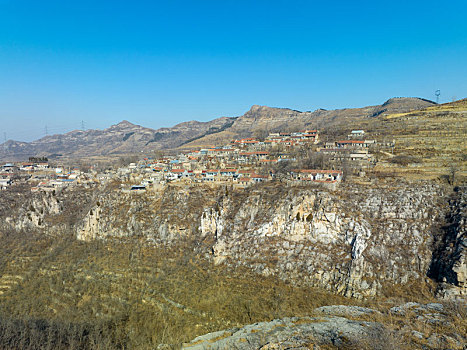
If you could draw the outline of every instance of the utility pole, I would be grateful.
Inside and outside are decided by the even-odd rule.
[[[81,124],[81,128],[84,132],[85,128],[85,123],[82,119]]]

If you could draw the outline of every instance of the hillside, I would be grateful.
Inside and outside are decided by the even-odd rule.
[[[149,153],[159,150],[180,148],[185,149],[229,143],[233,138],[265,135],[269,131],[300,129],[306,127],[321,128],[351,123],[375,117],[379,118],[390,113],[400,113],[412,111],[432,106],[433,102],[417,98],[393,98],[381,105],[368,107],[333,110],[326,110],[320,109],[313,112],[302,112],[284,108],[276,108],[255,105],[242,116],[229,118],[225,117],[215,119],[208,122],[191,121],[182,123],[169,128],[161,128],[156,130],[133,124],[127,121],[123,121],[104,130],[78,130],[63,134],[51,135],[29,143],[25,142],[9,141],[0,146],[0,160],[26,160],[31,156],[42,156],[61,155],[67,158],[79,158],[108,155],[118,155],[144,152]]]
[[[339,125],[347,125],[359,121],[387,115],[386,114],[407,112],[425,108],[435,105],[430,101],[418,98],[392,98],[381,105],[358,108],[354,108],[331,110],[318,109],[312,112],[302,112],[285,108],[275,108],[255,105],[247,112],[242,116],[235,120],[231,127],[221,132],[198,139],[194,142],[183,145],[183,148],[198,147],[229,142],[233,138],[239,138],[253,136],[262,136],[269,132],[282,131],[296,131],[307,127],[320,129],[333,127]]]
[[[381,141],[395,141],[395,146],[392,153],[380,152],[378,158],[379,162],[374,171],[390,176],[399,176],[415,178],[428,178],[435,179],[441,176],[458,176],[463,177],[467,176],[467,98],[454,102],[430,107],[419,111],[390,113],[375,118],[364,120],[359,120],[350,126],[341,126],[336,132],[344,135],[354,128],[363,129]]]
[[[123,121],[104,130],[77,130],[64,134],[51,135],[29,143],[25,142],[9,141],[0,146],[0,159],[7,160],[26,160],[31,156],[46,156],[61,155],[68,158],[81,158],[105,155],[117,155],[139,153],[143,150],[147,152],[154,150],[172,148],[176,147],[181,143],[196,137],[220,130],[231,125],[233,118],[222,117],[208,122],[191,121],[178,124],[170,128],[161,128],[156,130],[133,124],[127,121]]]

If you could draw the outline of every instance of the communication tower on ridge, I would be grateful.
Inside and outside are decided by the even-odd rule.
[[[436,101],[437,105],[439,102],[440,91],[439,89],[435,91]]]

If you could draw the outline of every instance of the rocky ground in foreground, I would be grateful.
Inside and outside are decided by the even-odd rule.
[[[182,348],[188,350],[221,350],[225,349],[254,350],[258,349],[265,350],[293,349],[297,350],[316,349],[432,349],[465,349],[467,342],[466,313],[465,304],[456,310],[447,310],[443,304],[435,303],[426,304],[412,303],[408,303],[391,308],[385,312],[363,307],[338,305],[321,307],[314,310],[314,317],[297,317],[278,319],[268,322],[261,322],[241,327],[212,333],[197,337],[189,343],[184,344]]]

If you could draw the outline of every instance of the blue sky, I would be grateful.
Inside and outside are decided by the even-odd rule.
[[[205,121],[221,116],[239,116],[256,104],[305,110],[343,108],[379,104],[393,96],[416,96],[434,99],[434,90],[441,89],[441,102],[467,97],[467,1],[425,1],[207,1],[96,1],[40,1],[0,0],[0,143],[6,138],[27,141],[45,136],[45,127],[50,135],[80,128],[83,120],[86,128],[104,128],[125,119],[154,129],[193,119]]]

